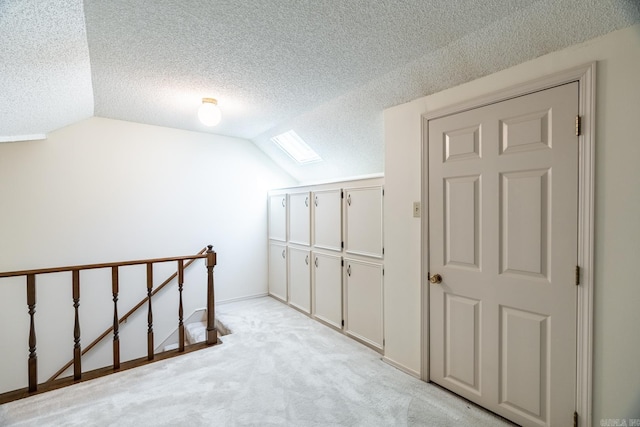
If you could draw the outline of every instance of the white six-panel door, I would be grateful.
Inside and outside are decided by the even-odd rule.
[[[575,118],[578,113],[578,82],[428,121],[429,175],[429,275],[442,275],[442,283],[430,284],[430,340],[429,371],[431,380],[521,425],[571,426],[575,408],[576,360],[576,298],[578,141],[575,131]]]

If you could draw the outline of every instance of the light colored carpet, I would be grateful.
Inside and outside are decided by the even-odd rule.
[[[224,344],[197,352],[13,402],[0,406],[0,426],[239,426],[248,425],[271,426],[485,426],[508,425],[500,419],[438,388],[410,376],[382,362],[379,354],[273,299],[267,297],[220,305],[217,309],[218,318],[233,332],[223,338]]]

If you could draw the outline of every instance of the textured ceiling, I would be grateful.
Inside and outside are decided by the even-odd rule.
[[[94,108],[90,65],[82,1],[0,0],[0,139],[18,135],[42,134],[92,116]]]
[[[250,138],[338,96],[376,77],[386,73],[489,23],[528,4],[529,0],[496,0],[484,2],[482,9],[472,7],[476,0],[448,2],[402,1],[374,2],[370,1],[222,0],[207,2],[199,0],[160,0],[137,2],[128,0],[104,1],[86,0],[85,5],[97,115],[192,129],[199,125],[193,111],[204,95],[216,96],[224,113],[224,120],[214,132]],[[433,25],[441,20],[449,25]]]
[[[0,136],[47,132],[92,115],[250,139],[296,179],[307,181],[383,172],[384,155],[382,110],[388,107],[453,86],[640,21],[640,2],[635,0],[433,0],[315,0],[221,0],[206,2],[197,0],[77,0],[0,0],[0,100]],[[326,161],[299,167],[269,141],[270,137],[294,128]],[[202,97],[216,97],[224,114],[220,125],[209,129],[198,122],[196,112]]]

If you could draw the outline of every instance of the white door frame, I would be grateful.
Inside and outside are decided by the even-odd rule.
[[[428,210],[429,199],[428,188],[428,121],[434,119],[491,104],[575,81],[579,81],[579,114],[581,118],[581,134],[578,139],[579,146],[578,207],[578,237],[577,262],[580,269],[580,282],[577,299],[577,335],[576,410],[578,414],[580,426],[592,427],[592,378],[594,267],[594,229],[595,111],[595,84],[596,62],[587,64],[519,85],[490,93],[481,97],[423,114],[422,119],[421,169],[422,197],[423,214],[421,220],[421,252],[422,256],[421,275],[421,337],[422,341],[421,376],[423,380],[428,381],[430,377],[427,356],[429,352],[429,298],[428,273],[429,269]]]

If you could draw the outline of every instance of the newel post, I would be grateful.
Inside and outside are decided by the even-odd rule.
[[[208,276],[207,293],[207,334],[206,341],[207,345],[212,345],[217,343],[217,331],[215,325],[215,306],[214,285],[213,270],[216,263],[216,253],[213,249],[213,245],[208,245],[208,249],[206,253],[206,263]]]

